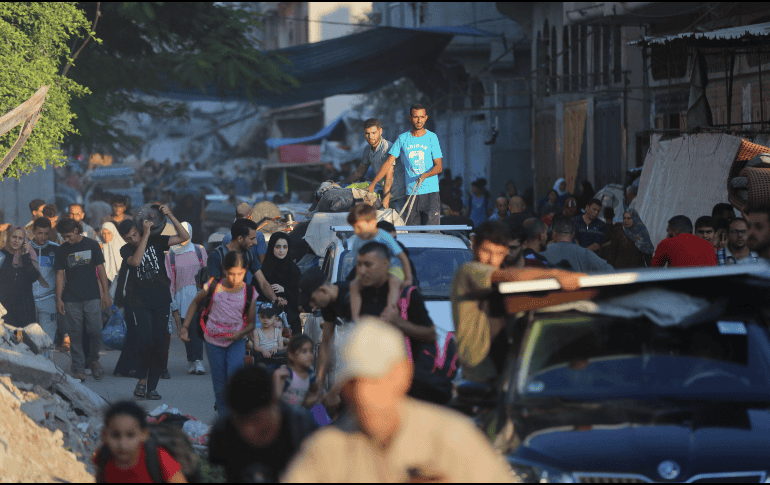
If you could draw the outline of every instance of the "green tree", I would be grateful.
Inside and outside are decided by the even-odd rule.
[[[211,2],[181,2],[177,3],[147,2],[116,2],[112,3],[85,3],[79,4],[88,19],[95,19],[98,7],[101,13],[96,32],[103,42],[99,44],[91,43],[81,52],[68,74],[74,80],[90,89],[94,95],[73,100],[72,111],[78,115],[75,124],[80,136],[70,136],[66,141],[73,151],[111,149],[115,147],[130,149],[139,141],[126,136],[119,126],[112,125],[110,121],[114,116],[124,112],[145,113],[160,117],[182,117],[186,115],[184,104],[177,102],[160,103],[141,94],[161,91],[165,83],[172,82],[184,87],[204,88],[214,85],[220,94],[235,90],[257,103],[259,98],[298,85],[297,81],[282,69],[285,59],[261,51],[253,33],[260,28],[258,18],[251,12],[231,5],[225,6]]]
[[[61,66],[68,58],[69,49],[67,44],[73,36],[87,37],[90,30],[90,25],[83,12],[72,3],[0,3],[0,62],[0,113],[8,112],[27,99],[43,85],[50,86],[40,119],[20,153],[0,177],[18,177],[50,162],[57,166],[63,164],[63,154],[60,146],[66,136],[76,133],[73,123],[74,115],[70,109],[71,100],[89,93],[87,88],[60,74]],[[4,155],[17,139],[22,126],[18,126],[0,138],[0,156]]]

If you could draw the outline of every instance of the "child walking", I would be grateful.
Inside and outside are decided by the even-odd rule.
[[[145,445],[150,437],[149,429],[145,417],[145,412],[135,403],[128,401],[122,401],[111,406],[106,412],[101,435],[103,444],[95,453],[92,460],[97,469],[96,474],[97,483],[149,483],[153,481],[147,463],[148,458],[145,452]],[[181,466],[163,447],[157,447],[157,458],[163,480],[168,483],[188,483],[181,471]]]
[[[282,390],[281,399],[288,404],[302,406],[309,409],[321,401],[321,390],[315,373],[312,368],[312,363],[314,358],[312,338],[304,334],[293,336],[288,345],[287,352],[288,365],[277,370],[284,375],[284,384],[281,388]]]
[[[196,310],[208,299],[207,305],[202,308],[200,323],[204,332],[204,337],[216,402],[215,407],[220,417],[228,413],[225,398],[225,386],[231,375],[244,365],[244,359],[246,354],[245,337],[253,331],[255,326],[256,311],[255,302],[258,294],[255,289],[246,285],[243,280],[246,272],[247,262],[242,251],[231,251],[226,254],[223,262],[224,278],[218,282],[204,285],[203,290],[198,293],[189,307],[180,334],[181,341],[189,342],[189,328]]]
[[[269,303],[264,303],[259,307],[258,316],[261,326],[255,329],[252,336],[253,350],[259,353],[266,359],[273,357],[278,352],[284,352],[284,339],[282,335],[282,322],[279,316],[276,308]]]

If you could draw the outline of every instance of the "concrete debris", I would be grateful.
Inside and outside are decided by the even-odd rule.
[[[42,356],[36,355],[30,352],[26,345],[20,344],[13,349],[6,349],[0,348],[0,373],[7,373],[11,375],[14,380],[39,385],[45,388],[51,386],[55,377],[61,374],[57,368],[53,363]]]
[[[23,343],[27,345],[35,354],[39,354],[52,351],[54,347],[53,342],[38,323],[34,323],[27,326],[22,330],[23,338]]]
[[[94,468],[90,461],[100,441],[105,400],[59,368],[49,358],[53,343],[37,324],[30,325],[17,334],[17,328],[12,330],[0,322],[0,409],[0,437],[15,445],[8,449],[0,441],[0,481],[68,481],[72,482],[93,481]],[[15,443],[26,440],[36,443],[34,451],[19,452]],[[3,413],[15,413],[19,416],[3,416]],[[31,467],[25,465],[31,460],[36,464]],[[59,458],[51,460],[52,455]],[[44,444],[46,439],[50,445]]]

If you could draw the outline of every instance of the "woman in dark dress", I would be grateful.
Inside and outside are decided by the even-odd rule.
[[[133,312],[131,308],[128,304],[128,299],[125,294],[125,289],[131,286],[126,281],[133,273],[129,274],[127,261],[123,259],[117,278],[118,279],[114,298],[114,304],[118,307],[123,307],[123,313],[126,324],[126,340],[115,368],[113,375],[120,377],[134,377],[139,367],[139,357],[141,354],[141,347],[142,343],[140,339],[137,330]]]
[[[599,254],[603,258],[616,269],[647,267],[651,266],[651,261],[654,249],[649,236],[648,230],[642,222],[638,213],[633,209],[628,209],[623,216],[623,223],[615,226],[612,230],[609,243],[603,247]]]
[[[262,267],[262,271],[266,279],[271,285],[276,295],[287,300],[286,312],[288,321],[293,335],[301,334],[301,322],[299,316],[299,281],[301,274],[299,267],[289,258],[291,239],[286,233],[276,232],[271,236]],[[266,297],[260,294],[259,301],[268,301]]]
[[[33,264],[33,260],[29,253],[29,243],[25,242],[25,229],[17,226],[11,226],[8,231],[8,239],[6,247],[0,250],[0,302],[8,313],[3,317],[5,323],[15,327],[23,327],[36,321],[36,313],[32,285],[40,278],[40,274]]]

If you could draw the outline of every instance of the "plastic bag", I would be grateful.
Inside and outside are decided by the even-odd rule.
[[[127,329],[125,321],[122,315],[118,311],[114,304],[110,309],[114,312],[102,332],[103,340],[104,344],[111,348],[118,350],[122,350],[126,340]]]

